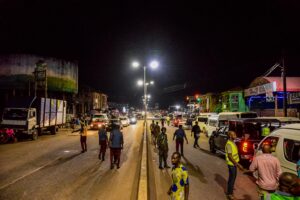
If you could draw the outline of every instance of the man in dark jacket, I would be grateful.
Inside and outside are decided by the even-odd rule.
[[[195,138],[194,144],[194,148],[198,147],[199,149],[200,147],[198,143],[198,140],[200,136],[200,133],[201,131],[197,121],[196,121],[194,126],[192,128],[191,134],[192,132],[194,135],[194,140]]]
[[[109,141],[110,145],[110,151],[111,169],[115,168],[114,167],[114,164],[117,164],[117,168],[120,168],[120,159],[121,151],[123,148],[124,141],[123,140],[123,134],[120,130],[120,126],[116,124],[113,125],[113,130],[111,131]]]

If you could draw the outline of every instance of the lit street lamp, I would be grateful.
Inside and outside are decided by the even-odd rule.
[[[144,104],[145,116],[145,120],[144,122],[146,126],[147,114],[147,87],[149,84],[153,85],[154,83],[155,82],[151,81],[148,83],[147,84],[146,77],[146,72],[147,66],[145,66],[143,67],[144,71],[144,75],[143,84],[140,82],[142,81],[138,81],[138,85],[142,85],[144,86]],[[151,62],[150,62],[149,66],[153,69],[154,69],[158,68],[159,64],[157,60],[156,62],[155,60]],[[132,67],[137,68],[139,68],[140,65],[139,62],[135,61],[132,63]]]
[[[143,85],[143,81],[142,80],[138,80],[137,83],[138,86],[142,86]]]

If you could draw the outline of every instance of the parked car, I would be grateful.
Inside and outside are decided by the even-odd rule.
[[[128,117],[124,116],[123,116],[119,118],[123,127],[126,127],[130,125],[130,122]]]
[[[200,128],[203,133],[207,136],[208,136],[207,131],[208,118],[212,115],[216,115],[216,113],[200,113],[200,115],[196,116],[193,122],[193,124],[194,126],[196,121],[197,121]]]
[[[229,120],[229,125],[222,127],[216,131],[214,131],[209,140],[210,152],[214,153],[218,152],[225,155],[225,148],[228,138],[228,131],[235,131],[237,136],[235,142],[238,148],[241,161],[248,164],[252,161],[254,154],[255,148],[265,136],[263,133],[263,129],[266,128],[275,129],[280,122],[276,119],[266,119],[255,118],[251,119],[243,119]]]
[[[258,118],[257,113],[253,112],[222,112],[216,115],[212,115],[208,118],[207,131],[207,136],[210,137],[214,131],[218,130],[219,128],[227,125],[228,124],[228,120],[234,119],[251,118]]]
[[[280,162],[281,166],[283,172],[290,172],[296,174],[297,174],[296,168],[296,164],[299,159],[300,153],[300,123],[296,123],[298,124],[292,124],[284,126],[274,131],[268,136],[266,137],[260,142],[256,151],[256,155],[258,155],[262,153],[262,146],[265,144],[270,144],[272,148],[272,154],[278,158]]]

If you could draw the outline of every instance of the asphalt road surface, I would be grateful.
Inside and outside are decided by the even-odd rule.
[[[87,140],[87,152],[81,154],[81,150],[78,133],[71,134],[71,131],[66,129],[61,131],[56,135],[46,135],[42,136],[36,141],[24,141],[13,144],[0,145],[0,164],[1,168],[0,173],[0,199],[19,199],[29,200],[40,199],[54,200],[67,199],[73,200],[90,199],[126,200],[132,199],[136,199],[138,183],[138,176],[141,152],[140,147],[143,129],[142,122],[140,122],[136,125],[132,125],[123,129],[124,137],[124,147],[121,157],[121,168],[110,170],[109,149],[106,153],[106,160],[103,162],[98,159],[99,148],[97,131],[89,130]]]
[[[189,200],[225,200],[226,198],[225,193],[227,185],[228,173],[228,169],[225,160],[222,156],[214,155],[209,152],[208,138],[205,135],[201,134],[199,143],[200,149],[193,148],[194,139],[191,136],[191,130],[185,130],[188,137],[189,144],[184,143],[184,155],[186,156],[182,159],[182,163],[187,167],[190,179],[190,193]],[[167,192],[171,184],[171,169],[165,169],[161,170],[157,168],[159,164],[157,151],[152,144],[150,149],[152,156],[151,162],[154,169],[153,172],[155,179],[153,184],[156,186],[155,190],[156,195],[152,195],[152,199],[168,199]],[[234,195],[239,200],[257,200],[258,198],[254,181],[249,176],[245,175],[239,171],[235,185]],[[171,167],[171,155],[175,150],[175,141],[172,140],[175,128],[171,126],[166,126],[167,130],[169,145],[169,152],[168,163]]]

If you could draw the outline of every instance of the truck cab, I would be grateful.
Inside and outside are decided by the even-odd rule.
[[[24,108],[5,108],[2,117],[1,127],[8,128],[12,128],[16,132],[17,136],[20,134],[26,134],[31,136],[33,140],[37,139],[37,135],[36,126],[37,125],[36,110],[35,108],[28,108],[30,109]]]

